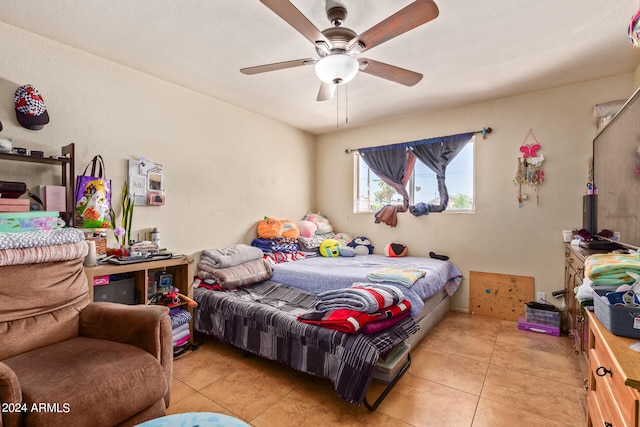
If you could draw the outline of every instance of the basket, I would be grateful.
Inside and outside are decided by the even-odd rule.
[[[610,290],[594,290],[594,311],[597,318],[605,327],[608,330],[615,335],[633,338],[640,338],[640,307],[630,307],[611,305],[605,295]]]

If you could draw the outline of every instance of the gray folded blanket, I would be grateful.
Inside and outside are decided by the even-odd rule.
[[[372,314],[397,304],[404,300],[404,295],[401,290],[393,286],[381,284],[365,283],[354,283],[351,287],[347,288],[327,291],[319,294],[319,300],[316,305],[316,310],[323,312],[339,309],[348,309]]]
[[[201,250],[201,262],[215,268],[221,268],[232,267],[247,262],[262,258],[263,254],[262,250],[256,247],[245,244],[237,244],[228,248],[210,249]]]
[[[213,280],[223,288],[228,289],[232,289],[238,287],[251,285],[271,278],[273,274],[272,265],[266,260],[262,258],[251,261],[242,263],[234,266],[222,268],[216,268],[202,262],[198,262],[198,278]]]

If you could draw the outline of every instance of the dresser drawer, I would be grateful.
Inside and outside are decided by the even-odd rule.
[[[592,349],[589,353],[589,372],[590,370],[588,400],[593,406],[597,406],[599,415],[602,422],[593,422],[593,426],[605,426],[609,425],[613,427],[624,426],[636,426],[621,412],[626,403],[620,401],[616,395],[613,386],[614,382],[609,374],[604,373],[602,365],[598,359],[598,353]],[[593,414],[589,417],[592,421],[597,417]]]
[[[616,360],[612,356],[603,338],[597,328],[592,328],[589,356],[589,378],[590,382],[589,391],[589,399],[594,398],[596,399],[604,420],[609,422],[613,425],[638,426],[638,417],[639,395],[638,391],[625,385],[625,379]]]

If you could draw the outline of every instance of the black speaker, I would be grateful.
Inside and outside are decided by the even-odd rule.
[[[135,278],[126,278],[128,279],[116,280],[111,280],[109,284],[104,285],[94,286],[94,302],[113,302],[132,305],[136,303]]]
[[[597,195],[583,195],[583,228],[593,234],[597,233]]]

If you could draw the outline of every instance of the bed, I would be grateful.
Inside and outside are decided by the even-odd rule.
[[[194,327],[197,332],[213,336],[251,353],[286,364],[300,371],[331,380],[340,397],[352,403],[363,404],[373,411],[409,366],[411,358],[388,383],[387,388],[372,406],[366,399],[366,393],[378,360],[403,343],[414,345],[426,335],[448,311],[449,296],[455,291],[461,279],[460,271],[450,262],[417,257],[391,258],[379,255],[362,256],[333,258],[315,257],[272,265],[263,259],[259,260],[271,266],[270,278],[251,285],[238,287],[229,292],[218,292],[198,286],[194,291],[194,299],[200,304],[194,312]],[[409,287],[389,282],[384,283],[400,287],[411,304],[411,315],[379,333],[346,333],[298,321],[298,316],[313,310],[321,292],[349,287],[354,283],[367,283],[367,273],[389,266],[423,270],[426,274]],[[242,267],[242,271],[250,270],[255,275],[255,268]]]
[[[388,267],[394,267],[408,269],[418,269],[426,272],[425,276],[419,279],[409,288],[399,284],[386,282],[402,289],[412,306],[411,315],[419,326],[419,331],[406,341],[413,346],[423,339],[444,316],[448,312],[450,296],[457,290],[463,275],[452,262],[423,257],[391,257],[373,254],[364,256],[330,258],[320,257],[311,257],[302,261],[281,263],[274,266],[272,281],[299,288],[315,294],[325,291],[344,288],[358,282],[368,282],[367,274]]]

